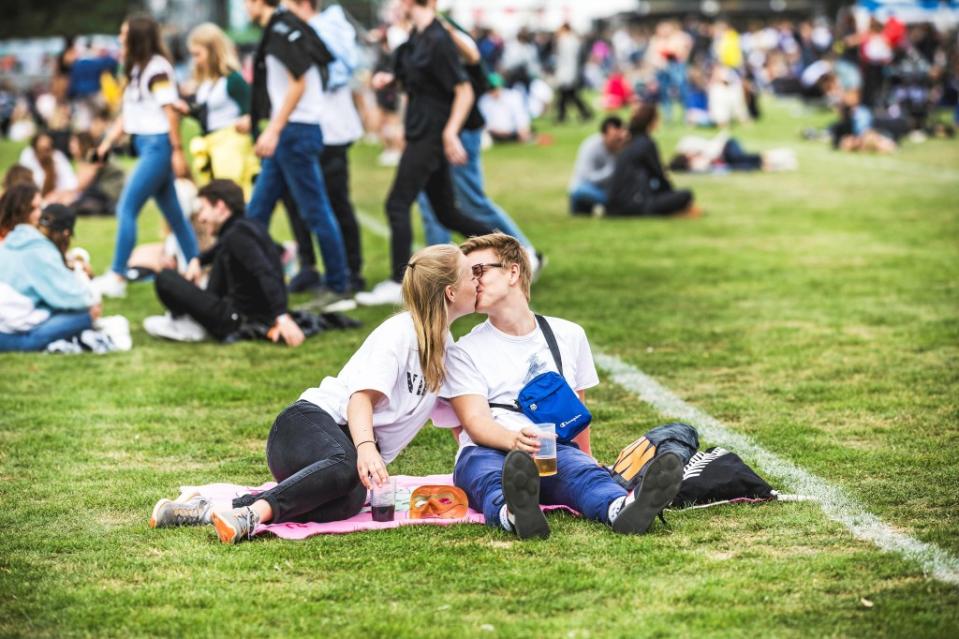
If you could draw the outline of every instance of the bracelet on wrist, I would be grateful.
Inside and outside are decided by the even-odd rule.
[[[357,448],[358,449],[361,445],[369,443],[376,445],[374,440],[366,440],[356,444],[355,448]]]

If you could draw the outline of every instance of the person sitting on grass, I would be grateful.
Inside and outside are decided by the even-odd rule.
[[[70,338],[92,327],[93,322],[101,316],[101,308],[90,288],[84,285],[66,265],[58,247],[38,229],[41,217],[39,188],[31,183],[12,186],[0,199],[0,227],[12,229],[0,246],[0,346],[0,352],[19,351],[39,351],[56,341]]]
[[[562,363],[562,376],[583,402],[586,390],[599,382],[585,332],[578,324],[558,318],[538,318],[530,308],[530,268],[525,252],[515,239],[500,233],[472,238],[461,244],[476,282],[476,311],[489,317],[448,350],[446,381],[439,395],[448,399],[463,429],[459,434],[460,448],[453,473],[454,484],[466,492],[471,507],[482,512],[488,525],[514,532],[519,538],[548,537],[550,530],[539,504],[560,504],[570,506],[587,518],[609,525],[616,533],[645,534],[658,513],[670,503],[681,485],[683,461],[673,453],[665,453],[652,462],[634,491],[629,493],[591,456],[588,426],[568,444],[557,443],[557,474],[541,478],[531,456],[540,446],[533,422],[522,413],[510,409],[522,388],[532,379],[547,371],[559,371],[540,322],[552,330]]]
[[[445,376],[445,348],[452,340],[448,326],[458,318],[473,312],[476,294],[467,259],[455,245],[440,245],[423,248],[408,261],[402,285],[405,310],[389,318],[373,331],[336,377],[326,377],[318,387],[310,388],[276,418],[267,443],[267,465],[279,485],[262,493],[242,496],[232,501],[232,509],[218,510],[203,496],[181,496],[181,501],[159,500],[152,511],[150,527],[213,524],[222,543],[235,543],[252,536],[258,524],[270,522],[326,522],[346,519],[360,513],[369,488],[390,479],[387,464],[394,460],[429,419]]]
[[[698,217],[702,212],[693,203],[692,191],[674,189],[663,168],[658,147],[651,135],[660,121],[655,103],[647,102],[637,108],[629,122],[630,141],[617,159],[613,173],[610,179],[607,214],[611,216],[669,216]]]
[[[607,188],[615,166],[616,157],[628,140],[628,135],[619,116],[607,116],[601,123],[599,133],[595,133],[585,139],[580,145],[569,187],[570,211],[573,215],[582,214],[590,215],[596,205],[606,206],[607,202]]]
[[[271,339],[296,347],[305,340],[304,333],[288,313],[287,297],[279,251],[265,227],[254,220],[246,217],[242,188],[230,180],[214,179],[198,191],[199,220],[217,240],[211,248],[189,262],[185,276],[173,269],[164,269],[156,276],[155,287],[158,298],[168,311],[166,315],[147,317],[143,326],[148,334],[178,341],[201,341],[209,334],[221,341],[240,328],[244,321],[261,322],[272,326]],[[199,287],[203,266],[212,266],[206,290]]]
[[[497,142],[529,142],[532,138],[531,119],[522,94],[518,90],[504,87],[503,77],[496,73],[491,73],[488,79],[490,88],[488,92],[481,96],[478,101],[478,108],[486,122],[486,128],[493,140]]]
[[[676,172],[706,173],[713,171],[789,171],[798,169],[798,163],[794,152],[788,148],[772,149],[759,153],[748,153],[736,138],[732,137],[725,131],[710,139],[698,136],[683,136],[676,145],[676,153],[669,163],[669,170]]]

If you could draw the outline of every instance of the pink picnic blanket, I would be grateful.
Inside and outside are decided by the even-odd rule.
[[[286,540],[301,540],[319,534],[341,534],[369,530],[393,529],[400,526],[425,524],[444,525],[471,523],[484,524],[485,519],[482,513],[469,509],[464,517],[456,519],[408,519],[409,497],[414,489],[422,485],[453,485],[451,474],[444,475],[416,476],[394,475],[396,485],[396,507],[394,520],[389,522],[376,522],[371,519],[369,497],[360,513],[346,520],[323,523],[285,523],[258,525],[254,532],[254,536],[269,533]],[[243,495],[265,491],[275,486],[276,482],[268,482],[256,487],[246,487],[234,484],[218,483],[199,486],[181,486],[181,492],[186,493],[197,491],[217,505],[225,505],[233,499]],[[562,505],[542,505],[541,510],[548,511],[562,509],[577,515],[573,509]]]

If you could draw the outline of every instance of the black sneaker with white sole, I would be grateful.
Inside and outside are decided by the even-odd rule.
[[[512,523],[515,532],[520,539],[537,538],[547,538],[550,533],[549,526],[543,513],[540,508],[540,480],[538,471],[531,457],[526,453],[519,451],[512,451],[505,457],[502,474],[502,486],[507,508],[513,519]]]
[[[622,508],[612,523],[612,527],[615,532],[623,534],[642,534],[647,532],[656,516],[668,506],[679,491],[683,475],[683,463],[679,456],[673,453],[663,453],[649,462],[636,488],[628,495]]]

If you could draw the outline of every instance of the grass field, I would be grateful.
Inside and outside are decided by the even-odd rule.
[[[387,308],[356,311],[365,329],[321,335],[295,350],[260,343],[183,345],[151,340],[139,327],[144,317],[162,310],[150,287],[142,284],[104,310],[128,316],[135,332],[132,352],[106,356],[2,355],[0,363],[0,636],[239,636],[450,637],[830,636],[959,637],[959,588],[928,578],[917,564],[856,539],[812,502],[730,507],[674,514],[669,528],[641,537],[619,537],[595,523],[553,514],[550,540],[525,543],[483,526],[423,527],[286,542],[265,538],[233,547],[220,546],[211,529],[149,530],[150,506],[183,484],[229,481],[254,484],[269,479],[262,450],[272,419],[286,404],[341,366],[371,328],[392,312]],[[484,156],[489,193],[515,217],[550,261],[533,293],[536,309],[582,323],[596,351],[618,356],[737,432],[844,490],[895,529],[959,556],[959,142],[908,144],[893,157],[843,155],[798,137],[800,127],[824,122],[824,114],[797,115],[792,105],[769,103],[765,120],[736,132],[748,148],[794,147],[801,163],[798,173],[681,177],[708,213],[700,220],[619,220],[572,218],[566,214],[565,188],[577,144],[592,126],[542,127],[556,138],[553,146],[496,148]],[[604,383],[591,393],[594,452],[603,461],[664,417],[602,373]],[[449,473],[455,449],[447,434],[427,428],[391,467],[392,473]],[[376,167],[374,147],[359,146],[353,153],[353,190],[358,209],[379,220],[392,171]],[[92,252],[97,271],[107,268],[112,252],[114,221],[83,219],[76,240]],[[367,279],[375,283],[387,275],[387,240],[367,230],[363,236]],[[160,217],[153,205],[141,216],[141,242],[157,237]],[[664,153],[684,131],[675,126],[660,133]],[[0,146],[0,168],[10,165],[19,149]],[[454,326],[458,335],[480,320],[474,315]],[[288,236],[282,215],[276,215],[274,234]]]

